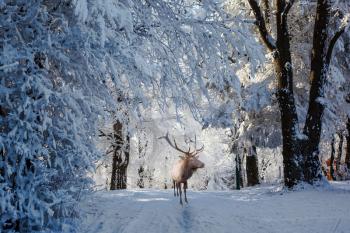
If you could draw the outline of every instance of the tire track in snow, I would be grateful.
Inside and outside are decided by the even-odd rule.
[[[126,232],[124,233],[133,232],[151,232],[179,232],[178,230],[177,224],[169,210],[173,209],[174,204],[168,197],[161,194],[155,195],[151,193],[143,192],[142,198],[136,197],[133,201],[137,203],[140,207],[139,211],[133,220],[125,224],[125,227],[119,232]]]

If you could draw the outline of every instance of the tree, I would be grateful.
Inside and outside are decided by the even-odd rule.
[[[125,128],[126,125],[122,123],[118,119],[113,125],[113,133],[106,133],[101,130],[99,136],[105,138],[110,144],[106,152],[106,157],[108,154],[112,154],[111,173],[110,190],[123,189],[127,189],[127,170],[129,162],[130,144],[130,137],[128,132]]]
[[[299,132],[299,126],[293,90],[293,71],[288,23],[288,14],[293,5],[294,0],[277,0],[275,5],[276,9],[275,23],[276,39],[273,38],[266,25],[266,21],[256,0],[248,0],[256,19],[255,23],[259,31],[260,36],[267,49],[272,53],[277,83],[277,96],[280,110],[283,145],[284,182],[287,187],[291,188],[300,182],[305,181],[312,184],[320,180],[322,176],[320,162],[318,157],[319,153],[319,146],[322,124],[322,117],[324,110],[324,104],[321,100],[324,96],[324,88],[335,43],[346,29],[347,22],[344,23],[331,38],[328,28],[330,20],[331,0],[318,0],[317,2],[311,61],[311,67],[309,78],[311,86],[309,96],[308,109],[306,119],[302,136]]]
[[[0,2],[1,39],[0,45],[2,52],[0,56],[0,104],[1,108],[0,125],[0,232],[9,232],[64,231],[74,231],[74,221],[66,221],[79,215],[76,207],[78,201],[91,185],[91,180],[86,174],[93,169],[93,162],[99,154],[93,142],[98,116],[102,111],[101,103],[110,98],[103,76],[95,74],[92,64],[98,64],[99,59],[90,57],[91,53],[98,54],[86,43],[86,38],[79,32],[72,7],[63,1],[32,1]]]
[[[259,177],[258,160],[256,151],[256,147],[253,145],[248,149],[246,159],[246,164],[247,182],[247,186],[253,186],[259,184]]]
[[[241,166],[241,159],[239,154],[237,152],[235,159],[236,164],[235,165],[235,177],[236,189],[239,190],[240,190],[241,187],[243,187],[242,171]]]
[[[334,172],[334,168],[335,152],[335,136],[333,136],[331,144],[331,155],[329,161],[329,175],[327,174],[329,180],[336,180],[336,178]]]
[[[112,171],[110,190],[120,189],[126,189],[127,185],[127,168],[129,163],[130,137],[128,133],[125,137],[123,134],[123,126],[121,122],[117,121],[118,122],[113,125],[114,135],[114,136],[116,144],[113,154]]]

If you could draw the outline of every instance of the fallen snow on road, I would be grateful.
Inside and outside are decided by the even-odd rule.
[[[134,233],[199,232],[203,233],[208,232],[218,233],[225,232],[230,233],[234,232],[241,233],[259,233],[287,232],[296,233],[325,232],[350,233],[350,182],[345,182],[331,183],[331,188],[313,189],[308,189],[294,192],[282,191],[277,187],[271,186],[264,186],[244,189],[239,191],[211,192],[188,191],[189,204],[182,206],[178,203],[178,198],[173,197],[172,190],[132,190],[96,192],[80,204],[83,212],[82,217],[81,232],[94,233]]]

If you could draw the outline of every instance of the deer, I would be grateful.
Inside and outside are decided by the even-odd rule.
[[[171,172],[171,176],[173,181],[174,192],[174,196],[180,196],[180,204],[183,205],[182,198],[182,193],[181,184],[183,184],[184,195],[185,197],[185,202],[188,203],[186,192],[187,188],[187,181],[193,174],[196,170],[205,166],[205,164],[198,159],[199,155],[198,154],[204,150],[204,144],[200,149],[196,149],[196,136],[195,139],[195,149],[191,153],[191,149],[190,145],[188,151],[183,150],[179,148],[174,138],[173,140],[173,144],[169,138],[168,132],[165,136],[158,138],[160,139],[164,138],[172,148],[182,153],[179,160],[175,163],[173,167]]]

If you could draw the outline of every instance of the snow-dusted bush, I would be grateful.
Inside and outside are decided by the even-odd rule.
[[[28,232],[53,230],[58,231],[72,231],[69,218],[77,216],[75,205],[83,192],[89,187],[90,180],[86,178],[86,172],[92,168],[92,162],[96,157],[97,153],[92,142],[98,113],[105,104],[104,100],[108,95],[107,87],[103,83],[104,76],[93,67],[94,62],[88,49],[91,45],[86,44],[84,36],[76,22],[72,6],[66,1],[54,1],[24,0],[15,2],[9,1],[0,1],[1,40],[0,45],[2,52],[0,56],[0,101],[1,105],[0,128],[0,227],[1,231],[15,231]]]

